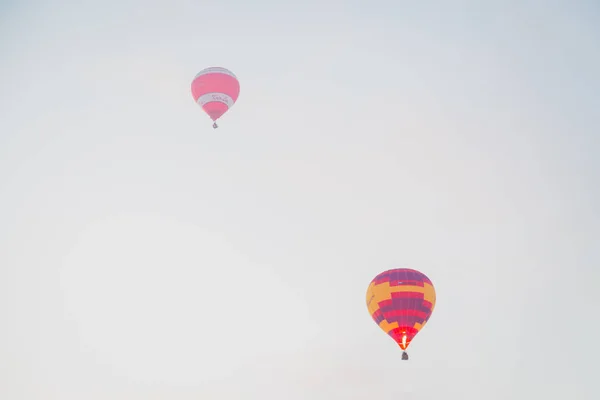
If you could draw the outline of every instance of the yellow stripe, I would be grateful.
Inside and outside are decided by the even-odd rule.
[[[435,306],[436,300],[436,296],[435,291],[433,286],[425,282],[424,287],[424,299],[432,304],[431,311],[432,311]]]
[[[387,320],[383,319],[379,324],[380,328],[386,332],[387,333],[389,333],[392,329],[397,328],[399,327],[397,322],[388,323]]]

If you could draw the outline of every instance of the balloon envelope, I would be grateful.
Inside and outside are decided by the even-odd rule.
[[[210,117],[214,122],[219,118],[233,106],[239,96],[240,86],[237,77],[230,71],[225,68],[219,67],[210,67],[199,72],[194,78],[191,84],[191,90],[194,99]]]
[[[436,298],[434,286],[427,276],[420,272],[412,269],[393,269],[381,273],[372,280],[367,290],[367,306],[372,318],[379,326],[386,333],[404,350],[408,347],[412,340],[428,321],[435,306]]]

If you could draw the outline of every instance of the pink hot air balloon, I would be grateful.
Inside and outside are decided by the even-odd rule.
[[[191,89],[194,99],[203,109],[213,121],[213,129],[218,127],[215,121],[219,118],[233,106],[239,96],[240,86],[236,76],[230,71],[221,67],[209,67],[198,73],[193,80],[191,85]]]

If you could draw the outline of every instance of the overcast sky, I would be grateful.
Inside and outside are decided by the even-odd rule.
[[[596,400],[600,391],[591,385],[598,375],[600,220],[600,7],[596,1],[314,1],[139,1],[4,1],[0,3],[0,397],[7,400],[376,399]],[[374,323],[367,312],[365,294],[370,280],[382,270],[400,267],[419,269],[435,283],[438,303],[429,322],[411,344],[409,362],[401,361],[401,350]],[[231,69],[241,82],[241,96],[216,129],[191,97],[190,82],[196,73],[209,65]]]

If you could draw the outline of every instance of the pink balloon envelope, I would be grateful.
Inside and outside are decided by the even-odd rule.
[[[191,89],[194,100],[196,101],[214,122],[213,127],[217,128],[216,120],[223,116],[235,103],[239,95],[240,87],[237,77],[230,71],[225,68],[219,67],[209,67],[199,72],[194,78],[191,84]]]

